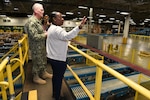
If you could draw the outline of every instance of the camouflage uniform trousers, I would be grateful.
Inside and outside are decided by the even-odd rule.
[[[46,53],[46,49],[44,45],[44,47],[39,45],[38,44],[37,48],[33,48],[31,49],[32,63],[33,63],[32,70],[32,74],[40,74],[44,71],[46,70],[47,60]],[[33,49],[35,50],[32,50]]]

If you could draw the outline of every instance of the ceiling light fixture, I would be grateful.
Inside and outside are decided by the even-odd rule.
[[[42,0],[33,0],[36,1],[44,1]]]
[[[66,15],[62,14],[62,17],[66,17]]]
[[[150,21],[150,19],[145,19],[146,21]]]
[[[5,3],[9,3],[11,1],[9,0],[4,0]]]
[[[92,19],[93,17],[88,16],[87,18]]]
[[[106,17],[106,15],[99,15],[99,17]]]
[[[83,9],[88,9],[88,7],[82,6],[78,6],[78,8]]]
[[[120,14],[125,15],[129,15],[129,13],[127,12],[120,12]]]
[[[80,13],[82,12],[78,12],[78,15],[82,14]]]
[[[18,11],[20,9],[18,7],[14,7],[14,11]]]
[[[116,11],[117,14],[121,13],[119,12],[121,11]]]
[[[111,20],[115,20],[115,18],[108,18]]]
[[[71,12],[66,12],[66,14],[71,15],[75,14]]]

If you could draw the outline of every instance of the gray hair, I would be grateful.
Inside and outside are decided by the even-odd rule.
[[[34,12],[36,8],[37,9],[39,6],[43,6],[43,5],[39,3],[35,3],[32,7],[32,9]]]

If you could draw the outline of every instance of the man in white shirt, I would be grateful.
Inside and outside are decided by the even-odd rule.
[[[63,25],[64,20],[61,13],[59,12],[53,12],[51,16],[52,22],[51,26],[49,27],[47,37],[46,44],[46,48],[48,60],[49,63],[51,64],[53,72],[52,82],[53,88],[53,96],[56,100],[60,100],[60,93],[62,84],[62,80],[64,76],[65,71],[67,66],[66,59],[67,52],[68,46],[68,41],[77,36],[77,35],[82,28],[85,23],[87,19],[88,18],[83,17],[83,20],[82,20],[80,25],[75,27],[75,28],[68,32],[67,32],[60,26]]]

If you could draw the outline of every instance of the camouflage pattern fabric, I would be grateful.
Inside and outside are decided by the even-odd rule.
[[[31,17],[30,17],[24,27],[25,31],[28,35],[29,39],[29,47],[31,51],[32,63],[33,63],[32,72],[34,74],[38,74],[44,70],[46,69],[47,59],[46,54],[46,50],[45,43],[46,45],[45,41],[46,42],[43,28],[40,20],[39,20],[33,16]]]

